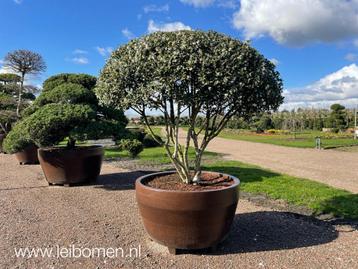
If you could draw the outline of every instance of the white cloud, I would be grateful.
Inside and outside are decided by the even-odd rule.
[[[207,7],[212,5],[215,1],[216,0],[180,0],[182,3],[192,5],[195,7]]]
[[[17,4],[22,4],[23,0],[12,0]]]
[[[358,36],[358,0],[291,0],[241,0],[241,5],[240,10],[234,13],[233,20],[234,27],[243,31],[246,38],[249,39],[266,35],[270,36],[278,42],[284,44],[295,46],[301,46],[308,43],[317,42],[334,42]]]
[[[276,66],[280,64],[280,61],[279,60],[275,58],[271,58],[270,61]]]
[[[358,54],[353,53],[350,53],[346,54],[344,58],[345,58],[345,60],[354,62],[354,61],[358,60]]]
[[[124,36],[128,39],[130,40],[131,39],[135,38],[135,35],[127,28],[123,29],[121,30],[123,31],[121,31]]]
[[[100,55],[104,56],[104,57],[108,56],[113,52],[113,48],[111,47],[101,47],[97,46],[96,49]]]
[[[77,57],[76,57],[69,59],[74,63],[84,65],[89,63],[89,62],[88,58],[81,56]]]
[[[0,70],[0,74],[7,73],[16,74],[14,71],[7,67],[3,66],[1,66]]]
[[[88,51],[80,49],[75,49],[73,52],[73,54],[88,54]]]
[[[182,30],[191,30],[191,27],[186,25],[181,22],[175,22],[159,24],[156,23],[152,20],[151,19],[148,23],[148,32],[150,33],[159,31],[168,32]]]
[[[334,103],[339,103],[348,107],[358,104],[358,67],[356,64],[352,64],[324,77],[315,83],[299,89],[289,89],[284,91],[285,102],[281,107],[281,109],[289,109],[301,107],[327,107]]]
[[[143,8],[144,13],[157,12],[168,12],[170,8],[168,4],[163,5],[161,6],[153,4],[145,6]]]

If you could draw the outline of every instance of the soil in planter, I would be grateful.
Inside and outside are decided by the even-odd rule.
[[[228,176],[217,173],[207,173],[203,172],[200,179],[200,184],[195,185],[191,184],[185,184],[181,179],[178,174],[172,174],[155,177],[144,183],[146,185],[153,188],[169,190],[188,191],[195,191],[210,190],[221,189],[226,188],[234,184],[234,180]]]

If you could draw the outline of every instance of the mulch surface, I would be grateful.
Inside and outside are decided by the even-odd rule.
[[[149,186],[158,189],[172,190],[179,191],[203,191],[208,190],[223,189],[228,187],[234,184],[234,180],[227,176],[217,173],[213,173],[203,172],[200,177],[199,183],[195,185],[193,184],[185,184],[181,179],[177,173],[166,175],[159,176],[152,179],[145,183]]]

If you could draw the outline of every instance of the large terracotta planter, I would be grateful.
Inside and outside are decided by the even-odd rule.
[[[177,249],[200,249],[204,248],[215,247],[228,233],[234,217],[239,197],[239,188],[240,182],[237,178],[230,176],[236,182],[232,185],[223,189],[199,191],[177,191],[157,189],[148,186],[144,184],[155,177],[175,172],[171,171],[151,174],[138,178],[136,182],[136,196],[145,229],[151,238],[155,241],[168,247],[170,253],[175,254]]]
[[[69,149],[61,147],[45,148],[40,148],[38,151],[39,160],[47,181],[51,185],[63,185],[68,186],[76,184],[82,184],[91,182],[96,180],[100,173],[104,153],[103,146],[83,146],[81,147],[76,147],[73,149]]]
[[[38,153],[37,154],[38,147],[35,145],[33,144],[28,146],[23,150],[14,154],[18,161],[19,161],[20,165],[25,164],[39,164]]]
[[[3,141],[6,136],[5,134],[0,134],[0,152],[1,154],[3,152],[3,148],[2,147]]]

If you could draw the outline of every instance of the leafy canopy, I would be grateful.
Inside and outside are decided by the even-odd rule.
[[[114,51],[101,72],[95,91],[102,104],[124,109],[131,108],[142,116],[147,126],[151,130],[146,111],[151,108],[163,113],[167,135],[164,145],[181,178],[188,183],[192,182],[188,159],[188,148],[192,139],[196,151],[195,170],[195,181],[201,173],[200,165],[201,157],[207,145],[222,129],[232,116],[247,117],[259,113],[277,109],[283,101],[282,92],[282,81],[273,64],[248,44],[216,32],[190,31],[185,30],[173,32],[157,32],[132,41]],[[178,140],[180,119],[183,115],[188,116],[189,128],[185,145],[179,145]],[[203,127],[197,132],[195,128],[195,122],[200,115],[204,116]],[[205,135],[199,145],[198,136],[201,132]],[[173,144],[172,149],[168,144]]]
[[[43,91],[49,91],[62,84],[68,83],[72,83],[79,84],[86,88],[90,90],[92,90],[96,84],[96,78],[90,75],[86,74],[79,74],[63,73],[61,74],[55,75],[51,77],[44,81],[43,86]]]
[[[214,32],[188,31],[178,31],[174,32],[158,32],[132,41],[116,50],[108,61],[101,73],[96,91],[99,98],[103,103],[123,108],[134,108],[141,112],[143,107],[157,109],[164,107],[163,102],[171,100],[183,107],[189,107],[204,114],[209,113],[213,115],[225,113],[244,115],[277,108],[283,102],[282,91],[282,83],[278,73],[272,63],[266,59],[248,44],[224,35]]]
[[[1,74],[0,75],[0,81],[6,83],[16,83],[21,81],[21,77],[19,75],[11,73],[3,73]]]

